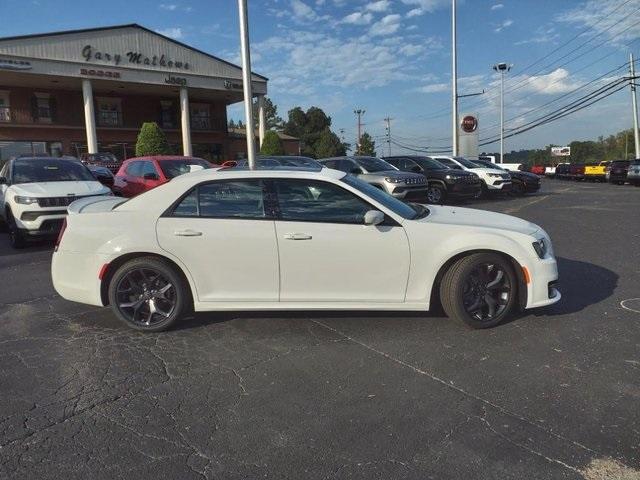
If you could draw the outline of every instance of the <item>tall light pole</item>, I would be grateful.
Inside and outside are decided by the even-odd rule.
[[[251,66],[249,41],[247,0],[238,0],[241,48],[244,101],[247,149],[247,156],[249,168],[253,170],[256,166],[255,135],[255,128],[253,116],[252,105],[253,100]]]
[[[453,156],[457,156],[459,151],[458,139],[458,102],[457,79],[457,44],[456,21],[456,0],[452,0],[452,152]]]
[[[357,109],[353,111],[355,112],[353,113],[357,115],[357,133],[356,154],[360,154],[361,133],[362,125],[362,117],[365,113],[365,110],[361,109]]]
[[[504,163],[504,78],[506,73],[512,68],[513,64],[509,64],[502,62],[504,63],[499,63],[493,66],[493,69],[501,74],[501,89],[500,112],[500,163]]]
[[[639,160],[640,156],[640,144],[638,119],[638,115],[636,93],[636,88],[635,69],[633,53],[630,53],[630,83],[631,87],[633,116],[634,134],[635,150],[635,154],[634,158]]]

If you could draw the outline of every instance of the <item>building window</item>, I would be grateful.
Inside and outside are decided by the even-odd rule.
[[[0,91],[0,122],[11,122],[11,115],[9,99],[9,91]]]
[[[201,104],[196,103],[190,104],[191,122],[191,128],[195,130],[211,130],[210,111],[210,105],[206,104]]]
[[[35,155],[49,155],[57,157],[63,155],[62,142],[57,141],[53,142],[41,141],[10,141],[0,141],[0,161],[5,161],[13,157],[24,155],[28,156]]]
[[[34,93],[32,100],[32,113],[33,121],[39,123],[50,123],[53,121],[55,114],[55,103],[53,98],[47,93]]]
[[[162,128],[171,129],[177,128],[176,106],[174,102],[170,100],[162,100],[161,102],[160,124]]]
[[[122,126],[122,117],[121,98],[101,97],[97,99],[97,122],[99,126],[108,127],[118,127]]]

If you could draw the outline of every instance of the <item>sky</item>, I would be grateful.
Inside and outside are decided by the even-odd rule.
[[[269,78],[269,95],[283,118],[292,106],[321,107],[332,119],[332,128],[352,144],[356,135],[355,109],[364,109],[364,128],[386,152],[384,117],[391,117],[392,153],[406,153],[411,148],[448,148],[451,144],[451,0],[249,0],[252,70]],[[478,114],[480,138],[495,138],[499,133],[499,78],[491,67],[499,61],[514,65],[505,78],[505,129],[514,129],[624,75],[630,51],[640,58],[640,0],[458,0],[458,60],[459,94],[486,93],[460,99],[460,112]],[[129,23],[137,23],[227,60],[239,63],[239,32],[236,0],[111,0],[103,3],[74,0],[0,0],[0,18],[11,20],[2,22],[0,36],[7,36]],[[631,96],[628,87],[583,111],[506,140],[506,151],[564,144],[572,140],[594,139],[632,126]],[[240,104],[229,107],[229,118],[243,118]],[[494,143],[481,148],[493,152],[499,147]]]

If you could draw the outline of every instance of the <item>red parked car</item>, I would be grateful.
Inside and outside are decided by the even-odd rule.
[[[545,166],[543,165],[532,165],[529,172],[537,175],[544,175],[545,173]]]
[[[124,161],[115,177],[113,188],[113,193],[126,197],[133,197],[169,181],[175,177],[192,171],[191,165],[207,169],[215,166],[202,158],[179,156],[151,156],[133,158]]]

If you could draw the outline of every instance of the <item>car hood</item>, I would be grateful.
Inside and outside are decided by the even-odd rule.
[[[38,197],[54,197],[77,196],[100,195],[108,193],[110,190],[97,181],[74,181],[52,182],[26,183],[12,185],[12,190],[17,194],[25,196]]]
[[[505,174],[510,173],[500,170],[491,168],[483,167],[478,167],[480,168],[475,168],[467,170],[469,171],[477,173],[482,173],[491,174],[489,173],[496,174]]]
[[[418,222],[477,227],[505,230],[528,235],[532,235],[540,229],[539,225],[509,215],[475,209],[444,206],[429,205],[428,207],[430,214]]]
[[[523,172],[519,171],[517,172],[513,171],[515,172],[509,172],[512,177],[518,178],[526,181],[526,180],[538,182],[539,180],[539,176],[535,174],[527,172]]]
[[[421,178],[425,175],[416,173],[399,171],[397,170],[389,170],[387,171],[383,171],[367,173],[363,174],[364,175],[381,177],[398,178],[404,178],[402,179],[411,178]]]

